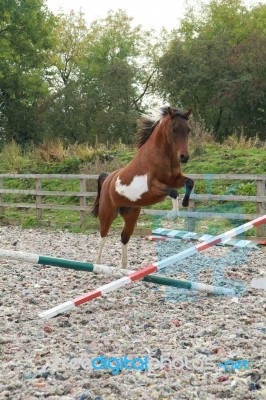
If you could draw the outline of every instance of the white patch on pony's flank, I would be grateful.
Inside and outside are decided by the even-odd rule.
[[[132,201],[135,201],[141,198],[142,194],[148,192],[147,174],[139,176],[134,176],[133,180],[132,181],[129,185],[123,185],[118,175],[115,185],[116,192]]]

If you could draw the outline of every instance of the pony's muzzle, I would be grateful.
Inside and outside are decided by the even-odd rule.
[[[179,161],[182,163],[187,163],[189,159],[189,155],[187,154],[181,154],[179,157]]]

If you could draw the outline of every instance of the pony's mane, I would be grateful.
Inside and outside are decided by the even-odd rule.
[[[140,148],[147,141],[162,118],[168,114],[168,107],[166,106],[161,108],[152,114],[150,115],[142,115],[142,116],[139,121],[139,129],[136,135],[137,139],[137,147]],[[187,118],[181,110],[177,109],[172,109],[172,111],[174,111],[175,116],[178,117]]]

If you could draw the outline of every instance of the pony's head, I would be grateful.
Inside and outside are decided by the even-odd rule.
[[[188,122],[188,119],[191,113],[191,109],[185,113],[177,109],[169,107],[164,107],[159,110],[159,114],[148,116],[143,116],[140,121],[140,129],[137,134],[138,144],[139,148],[152,139],[161,145],[163,144],[163,139],[170,144],[172,151],[177,154],[178,162],[185,163],[189,160],[188,147],[188,136],[190,129]],[[151,135],[156,131],[156,135]]]
[[[188,147],[188,135],[191,129],[188,123],[188,120],[192,110],[190,109],[184,113],[179,110],[168,107],[167,112],[170,121],[171,127],[169,131],[168,130],[168,135],[169,141],[174,149],[173,149],[177,154],[178,161],[182,163],[187,163],[189,158]],[[166,115],[166,109],[165,112]]]

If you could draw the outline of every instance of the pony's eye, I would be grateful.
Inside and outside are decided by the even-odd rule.
[[[177,133],[177,128],[175,127],[172,128],[173,133]]]

